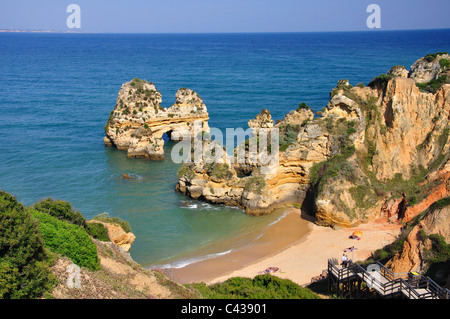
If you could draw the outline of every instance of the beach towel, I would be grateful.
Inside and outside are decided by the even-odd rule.
[[[257,274],[269,274],[274,273],[280,270],[279,269],[278,267],[269,267],[263,271],[262,271]]]

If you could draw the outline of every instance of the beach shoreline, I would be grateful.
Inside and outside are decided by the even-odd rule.
[[[183,267],[175,268],[165,268],[164,272],[168,274],[172,279],[183,284],[198,282],[208,282],[216,278],[233,272],[269,257],[305,239],[311,230],[311,224],[307,219],[301,218],[301,214],[299,209],[288,209],[283,212],[284,216],[277,222],[271,225],[259,236],[253,239],[249,239],[249,243],[230,249],[226,248],[227,253],[223,254],[215,254],[213,258],[208,258],[191,263]]]
[[[272,273],[274,275],[284,279],[289,279],[302,286],[308,285],[313,277],[320,275],[327,267],[328,258],[335,258],[339,260],[344,253],[353,261],[364,260],[371,256],[372,252],[392,242],[400,233],[400,225],[389,223],[384,217],[359,226],[334,230],[328,227],[321,227],[313,223],[312,217],[293,208],[285,210],[286,216],[277,223],[268,228],[262,236],[241,248],[219,256],[193,263],[181,268],[164,269],[172,279],[182,284],[201,282],[212,284],[222,282],[232,277],[245,277],[252,278],[257,275],[272,267],[279,270]],[[364,232],[361,240],[352,239],[348,237],[356,230]],[[356,249],[353,253],[343,251],[353,245]]]

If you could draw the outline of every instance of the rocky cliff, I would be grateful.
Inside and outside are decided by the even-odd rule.
[[[178,141],[186,134],[192,134],[194,130],[194,122],[198,122],[203,131],[209,131],[208,122],[209,118],[205,104],[196,92],[186,88],[182,88],[177,91],[175,104],[168,108],[161,107],[162,96],[153,83],[136,78],[131,81],[123,84],[118,94],[116,104],[105,126],[105,133],[104,142],[106,146],[114,146],[121,150],[127,150],[127,156],[131,158],[142,157],[157,160],[164,158],[164,141],[162,136],[166,133],[173,141]]]
[[[423,272],[433,277],[434,280],[445,287],[450,287],[449,249],[450,235],[450,207],[448,204],[448,199],[437,202],[421,214],[416,217],[413,227],[408,231],[405,230],[405,235],[399,250],[386,264],[394,273],[406,273],[412,271],[423,274]],[[447,204],[443,207],[439,207],[442,202]]]
[[[338,85],[331,91],[329,104],[316,117],[304,102],[274,126],[269,111],[264,110],[248,123],[254,136],[236,148],[235,155],[242,149],[247,150],[244,163],[235,163],[229,158],[224,158],[221,164],[189,163],[183,165],[178,173],[179,180],[177,189],[186,195],[215,203],[239,206],[251,214],[266,214],[279,207],[296,204],[308,206],[314,213],[317,224],[327,226],[354,226],[381,216],[389,217],[393,221],[403,220],[408,221],[436,201],[449,195],[448,179],[450,96],[449,56],[445,53],[437,53],[420,59],[408,70],[402,66],[395,66],[388,72],[375,78],[366,86],[359,84],[353,87],[347,80],[339,81]],[[259,131],[273,127],[279,131],[279,150],[277,154],[266,145],[252,151],[249,146],[252,139],[260,140]],[[261,165],[250,160],[262,152],[278,155],[278,162]]]

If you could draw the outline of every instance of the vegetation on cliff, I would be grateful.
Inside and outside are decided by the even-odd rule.
[[[110,242],[96,240],[92,234],[100,231],[92,231],[90,227],[103,224],[89,222],[67,202],[58,200],[46,199],[29,207],[24,207],[11,195],[2,191],[0,195],[0,299],[65,298],[73,299],[124,298],[181,298],[186,299],[213,298],[287,298],[314,299],[319,297],[308,289],[299,286],[288,280],[283,280],[271,275],[259,276],[252,280],[247,278],[232,278],[223,284],[210,286],[203,284],[181,285],[171,280],[163,272],[146,270],[136,263],[120,248]],[[69,275],[67,269],[74,263],[80,267],[81,285],[76,289],[68,287],[66,283]],[[104,213],[96,216],[95,220],[119,225],[126,231],[130,230],[129,224],[118,218]]]
[[[212,169],[202,170],[193,164],[184,164],[178,172],[179,182],[176,189],[194,198],[203,198],[212,202],[242,207],[250,214],[271,213],[275,208],[289,204],[300,204],[305,200],[309,201],[307,206],[313,207],[317,224],[325,226],[353,226],[370,220],[380,215],[380,211],[393,199],[402,201],[398,211],[389,213],[398,214],[399,219],[406,218],[402,215],[404,208],[420,204],[445,183],[445,177],[440,177],[439,172],[448,170],[445,166],[450,157],[449,146],[449,90],[445,80],[449,77],[449,55],[440,52],[420,59],[408,71],[405,67],[397,65],[387,72],[376,77],[366,86],[360,84],[353,86],[346,80],[340,80],[335,88],[331,90],[329,103],[316,117],[307,104],[301,103],[296,110],[290,112],[273,127],[279,130],[279,165],[270,167],[267,174],[259,174],[262,165],[251,162],[250,141],[259,140],[258,132],[273,125],[270,113],[265,109],[248,123],[254,135],[234,150],[235,156],[242,147],[248,154],[244,163],[229,165],[225,172],[230,176],[220,179]],[[227,183],[217,183],[221,180]]]
[[[15,299],[34,298],[39,297],[50,290],[54,283],[55,279],[49,268],[51,263],[51,255],[45,247],[43,238],[39,230],[39,225],[27,210],[13,197],[9,194],[2,191],[0,193],[0,299]]]
[[[102,285],[107,287],[109,281],[113,282],[114,273],[104,270],[100,263],[100,255],[108,258],[123,259],[121,251],[114,253],[114,248],[107,245],[110,241],[105,228],[102,223],[88,223],[81,213],[75,210],[69,202],[59,200],[45,199],[29,207],[24,207],[11,195],[1,190],[0,195],[0,299],[8,299],[53,298],[57,290],[56,297],[63,298],[72,296],[75,291],[79,298],[100,298],[98,294],[85,294],[89,288],[77,289],[67,289],[65,281],[60,282],[68,276],[67,267],[74,263],[80,267],[83,274],[88,274],[98,279],[93,279],[101,290]],[[130,231],[129,224],[115,217],[99,215],[99,219],[106,220],[112,223],[123,225],[123,229]],[[105,290],[112,291],[134,291],[131,284],[125,282]],[[63,295],[59,294],[61,289],[65,286]],[[147,297],[146,293],[135,296]],[[89,286],[90,281],[84,285]]]
[[[418,255],[416,257],[419,263],[415,267],[421,269],[406,269],[409,270],[420,270],[421,273],[431,278],[440,285],[448,285],[447,281],[450,276],[450,245],[442,234],[438,233],[429,233],[423,222],[439,209],[450,208],[450,196],[436,202],[427,209],[418,215],[410,222],[406,224],[401,233],[393,242],[380,249],[373,252],[370,258],[364,261],[366,265],[378,261],[384,264],[400,262],[393,259],[406,254],[403,252],[408,249],[406,244],[413,230],[422,224],[414,237],[417,242]],[[414,258],[413,253],[408,253],[408,258]]]
[[[352,87],[346,80],[340,81],[330,94],[331,100],[327,108],[321,114],[323,118],[317,118],[316,122],[325,121],[323,127],[329,132],[333,146],[332,154],[326,160],[313,165],[310,171],[310,180],[319,224],[332,225],[336,224],[349,225],[367,220],[367,214],[379,215],[381,205],[394,198],[404,198],[401,209],[419,204],[435,191],[436,187],[443,184],[444,179],[433,177],[433,173],[442,170],[450,155],[448,151],[449,124],[447,116],[448,108],[445,96],[449,91],[441,90],[446,83],[447,61],[440,52],[430,57],[419,59],[414,66],[414,72],[409,73],[404,67],[395,66],[387,73],[376,77],[366,86]],[[444,95],[444,99],[425,97],[411,86],[411,82],[425,92]],[[352,119],[353,126],[346,131],[342,121]],[[404,98],[406,92],[412,97],[411,101]],[[424,135],[423,141],[419,144],[413,140],[421,140]],[[340,215],[332,210],[343,212]]]
[[[204,299],[320,299],[320,297],[309,289],[300,286],[287,279],[281,279],[272,275],[267,274],[263,275],[258,275],[253,278],[233,277],[222,283],[210,285],[208,286],[203,283],[188,285],[198,291]]]
[[[76,264],[81,267],[85,267],[92,270],[96,270],[100,268],[100,265],[96,246],[83,227],[60,220],[50,215],[33,210],[30,210],[31,216],[35,218],[39,224],[39,230],[44,240],[45,246],[52,252],[69,258]]]

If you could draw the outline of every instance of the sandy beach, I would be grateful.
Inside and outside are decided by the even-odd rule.
[[[262,272],[269,267],[276,267],[280,269],[272,274],[282,278],[289,279],[301,285],[306,285],[311,282],[311,278],[320,274],[327,266],[327,259],[334,257],[340,259],[344,253],[344,249],[353,246],[357,249],[352,253],[347,253],[348,257],[354,261],[363,260],[369,257],[373,251],[390,243],[400,234],[400,226],[388,223],[386,219],[380,219],[352,228],[345,228],[334,230],[328,227],[321,227],[314,224],[310,216],[303,214],[297,209],[288,209],[284,218],[279,222],[268,228],[264,234],[259,238],[241,248],[224,255],[191,264],[182,268],[169,270],[170,275],[180,283],[203,282],[210,284],[224,281],[231,277],[239,276],[252,278]],[[363,235],[361,240],[350,239],[349,236],[356,230],[362,231]]]

